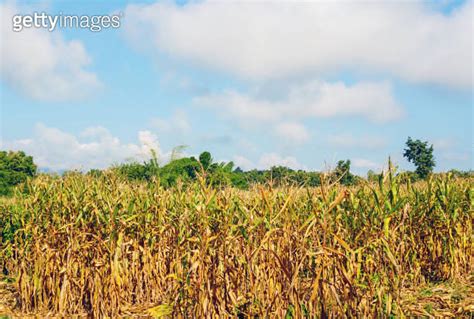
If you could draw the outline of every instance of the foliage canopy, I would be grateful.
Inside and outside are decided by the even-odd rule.
[[[37,166],[35,165],[31,156],[27,156],[24,152],[20,151],[16,152],[12,151],[7,152],[5,151],[0,151],[0,195],[7,195],[11,193],[12,187],[26,181],[27,178],[35,175],[37,170]]]
[[[416,167],[415,171],[420,178],[425,178],[432,172],[435,165],[435,160],[433,154],[433,145],[429,146],[427,141],[423,142],[420,139],[414,140],[409,136],[406,143],[406,148],[403,155],[408,161],[413,163]]]

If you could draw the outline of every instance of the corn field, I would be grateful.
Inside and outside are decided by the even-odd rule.
[[[185,318],[328,318],[360,317],[399,318],[418,316],[433,317],[471,317],[474,312],[473,270],[474,260],[473,212],[474,196],[473,180],[442,175],[417,183],[404,182],[389,173],[377,182],[347,188],[324,181],[320,187],[256,185],[247,190],[209,187],[201,177],[197,182],[164,189],[156,182],[129,182],[111,172],[98,177],[74,174],[63,177],[41,176],[18,188],[13,198],[0,199],[0,312],[13,317],[26,315],[51,316]]]

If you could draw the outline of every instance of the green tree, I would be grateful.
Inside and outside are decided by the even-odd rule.
[[[37,170],[37,166],[35,165],[31,156],[27,156],[24,152],[20,151],[16,152],[10,151],[8,152],[4,151],[0,151],[0,195],[6,195],[10,194],[12,187],[21,183],[25,181],[28,177],[32,177],[36,175]]]
[[[199,161],[201,164],[204,170],[206,170],[211,166],[212,162],[212,157],[210,153],[211,152],[205,151],[201,153],[199,157]]]
[[[276,185],[282,185],[289,182],[294,172],[292,169],[284,166],[272,166],[266,175],[268,179],[273,181]]]
[[[241,167],[237,167],[231,174],[230,176],[231,184],[235,187],[242,189],[247,189],[249,185],[245,172],[241,171],[243,170],[239,168]]]
[[[423,142],[418,139],[414,140],[409,136],[406,143],[407,148],[403,150],[404,152],[403,156],[406,157],[408,161],[413,163],[416,167],[415,171],[420,178],[425,178],[432,172],[435,165],[435,160],[433,154],[433,145],[429,146],[427,141]]]
[[[121,164],[113,168],[113,170],[117,172],[122,176],[130,180],[148,180],[149,178],[148,166],[144,163],[135,162],[132,162],[128,163]]]
[[[367,180],[371,182],[378,182],[380,178],[383,178],[383,174],[381,173],[377,173],[372,170],[369,170],[367,173]]]
[[[350,171],[351,161],[349,160],[342,160],[338,161],[337,165],[334,171],[334,174],[336,178],[341,184],[346,185],[352,185],[356,182],[356,178]]]
[[[200,169],[199,162],[195,158],[191,157],[192,158],[182,158],[174,160],[170,162],[161,168],[159,173],[160,177],[161,183],[164,187],[168,187],[172,186],[176,184],[178,180],[185,182],[195,179]]]

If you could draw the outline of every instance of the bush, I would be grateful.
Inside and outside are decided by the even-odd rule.
[[[35,165],[31,156],[27,156],[24,152],[20,151],[16,152],[10,151],[8,152],[4,151],[0,151],[0,195],[7,195],[11,194],[13,187],[27,180],[27,178],[35,176],[37,171],[37,166]]]

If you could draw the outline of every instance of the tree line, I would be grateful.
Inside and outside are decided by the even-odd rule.
[[[158,180],[163,187],[171,187],[180,182],[186,183],[197,179],[198,175],[204,176],[207,183],[215,187],[231,186],[244,189],[253,184],[273,183],[273,185],[286,184],[317,186],[321,184],[322,172],[297,170],[282,166],[276,166],[263,170],[256,169],[245,171],[238,167],[232,162],[215,162],[210,153],[205,151],[196,158],[192,156],[175,159],[163,166],[159,165],[157,155],[153,152],[150,160],[143,162],[137,162],[125,163],[113,166],[110,170],[129,180],[138,180],[145,181]],[[0,151],[0,195],[7,195],[11,193],[13,187],[36,175],[37,169],[32,157],[27,155],[23,152]],[[404,156],[417,167],[414,172],[402,172],[411,181],[428,177],[432,172],[435,165],[435,160],[433,154],[433,146],[419,140],[414,140],[409,137],[406,142],[406,147],[404,151]],[[332,171],[325,174],[325,179],[345,185],[352,185],[360,183],[364,179],[351,173],[351,160],[340,160]],[[383,176],[370,170],[367,174],[367,181],[377,181]],[[458,176],[472,176],[472,171],[465,172],[453,170],[452,173]],[[93,169],[86,173],[93,176],[101,176],[105,171]]]

